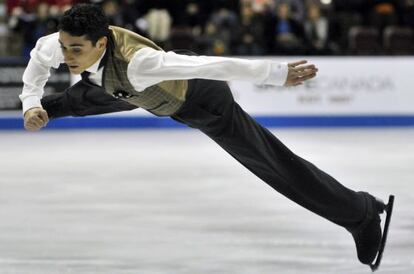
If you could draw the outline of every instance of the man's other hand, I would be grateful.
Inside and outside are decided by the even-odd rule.
[[[43,108],[37,107],[27,110],[24,115],[24,126],[26,130],[32,131],[36,131],[41,129],[41,128],[46,126],[49,121],[48,114]]]
[[[291,63],[288,63],[288,74],[287,79],[284,85],[285,86],[295,86],[303,84],[304,81],[311,79],[315,77],[318,71],[318,69],[312,64],[304,65],[308,63],[305,59],[300,61],[295,62]]]

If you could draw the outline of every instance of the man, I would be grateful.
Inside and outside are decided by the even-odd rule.
[[[291,86],[296,86],[316,76],[317,68],[303,60],[285,65],[268,61],[247,60],[232,58],[197,56],[165,52],[149,40],[122,28],[108,26],[107,20],[100,9],[92,5],[77,5],[66,12],[60,20],[59,32],[40,38],[31,53],[31,59],[23,76],[24,86],[20,97],[23,103],[24,123],[26,129],[33,131],[45,127],[49,119],[66,116],[81,116],[142,108],[158,116],[168,116],[191,127],[198,128],[212,139],[243,165],[273,188],[292,200],[315,213],[347,229],[355,240],[358,258],[362,263],[371,265],[373,269],[378,266],[386,237],[389,219],[386,223],[382,237],[379,213],[387,211],[387,220],[391,216],[392,197],[387,205],[365,192],[355,192],[345,187],[310,163],[294,154],[266,129],[253,120],[234,100],[225,80],[242,79],[264,84]],[[42,98],[43,88],[48,78],[50,67],[56,67],[65,62],[72,74],[81,74],[83,79],[64,92]],[[373,262],[378,254],[377,263]]]

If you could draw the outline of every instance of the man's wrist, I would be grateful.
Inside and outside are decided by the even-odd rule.
[[[37,96],[29,96],[31,97],[27,97],[22,100],[22,111],[24,115],[28,110],[35,108],[42,108],[42,106],[40,100]]]
[[[26,114],[30,112],[29,111],[37,109],[44,109],[41,107],[33,107],[28,109],[24,112],[23,117],[26,117]]]

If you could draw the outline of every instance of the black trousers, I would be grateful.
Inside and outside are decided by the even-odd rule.
[[[186,102],[183,106],[172,118],[191,127],[201,130],[249,170],[277,191],[303,207],[347,229],[351,230],[367,218],[368,193],[363,192],[356,192],[345,187],[333,178],[309,162],[296,155],[291,151],[268,130],[260,125],[241,108],[234,100],[226,82],[199,79],[189,80],[189,89]]]

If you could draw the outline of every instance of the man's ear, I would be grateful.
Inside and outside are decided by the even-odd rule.
[[[103,37],[102,37],[97,41],[97,45],[99,49],[105,49],[107,45],[107,42],[108,40],[106,36]]]

